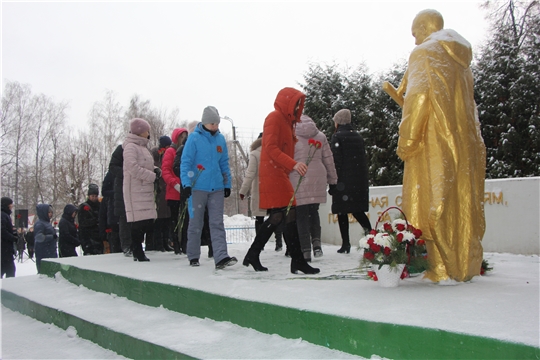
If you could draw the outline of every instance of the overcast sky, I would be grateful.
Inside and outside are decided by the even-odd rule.
[[[382,1],[318,2],[166,2],[159,3],[121,2],[2,2],[2,90],[7,80],[31,85],[33,93],[43,93],[58,101],[69,101],[68,123],[73,126],[84,126],[93,103],[102,100],[107,90],[113,90],[124,108],[134,94],[164,109],[179,108],[181,120],[200,120],[204,106],[215,105],[221,114],[233,119],[239,135],[250,139],[261,131],[265,116],[272,110],[276,94],[283,87],[299,87],[310,64],[331,64],[355,67],[364,61],[371,73],[388,69],[399,60],[407,58],[415,43],[410,30],[413,18],[419,11],[430,8],[440,11],[445,20],[445,27],[456,30],[473,44],[473,52],[485,39],[487,27],[484,10],[479,8],[479,1],[461,1],[387,2]],[[231,125],[222,121],[221,131],[230,132]]]

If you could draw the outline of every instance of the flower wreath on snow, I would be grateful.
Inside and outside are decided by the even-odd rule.
[[[421,239],[422,231],[409,224],[404,215],[399,208],[392,207],[383,212],[377,222],[376,228],[372,230],[360,240],[358,250],[363,252],[361,263],[364,266],[378,265],[379,269],[384,265],[395,267],[400,264],[406,265],[401,276],[403,278],[408,277],[410,273],[420,273],[428,269],[427,253],[425,241]],[[404,218],[398,218],[390,222],[385,222],[378,227],[379,222],[384,214],[391,209],[398,209]],[[368,271],[368,277],[377,281],[374,271]]]

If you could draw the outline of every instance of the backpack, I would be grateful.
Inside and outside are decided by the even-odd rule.
[[[176,151],[176,153],[173,164],[173,171],[176,176],[180,177],[180,170],[181,158],[183,150],[184,145],[181,145]]]

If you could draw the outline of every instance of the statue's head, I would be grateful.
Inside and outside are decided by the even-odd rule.
[[[442,15],[438,11],[430,9],[421,11],[417,14],[414,20],[411,28],[413,37],[415,37],[415,44],[419,45],[425,41],[425,39],[433,33],[443,29],[444,25],[444,21]]]

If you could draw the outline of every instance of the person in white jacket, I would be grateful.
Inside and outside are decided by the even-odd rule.
[[[311,261],[312,244],[314,257],[321,257],[323,253],[321,245],[321,230],[319,212],[319,204],[327,202],[327,184],[333,185],[337,184],[337,175],[332,152],[326,137],[317,127],[313,120],[308,115],[302,115],[296,126],[296,133],[298,141],[295,145],[294,160],[307,163],[309,154],[313,154],[307,171],[299,186],[296,196],[297,225],[301,248],[306,261]],[[290,172],[290,178],[293,188],[297,186],[300,176],[297,172]],[[310,141],[320,143],[320,148],[316,148]]]
[[[144,119],[136,118],[130,121],[130,132],[126,137],[123,143],[123,156],[124,160],[123,171],[123,191],[127,222],[130,226],[131,230],[132,244],[132,249],[134,261],[149,261],[143,250],[142,245],[146,238],[151,238],[153,235],[153,225],[154,221],[157,217],[156,206],[154,196],[154,182],[161,177],[161,170],[154,166],[154,161],[150,152],[147,147],[150,135],[150,125]]]

